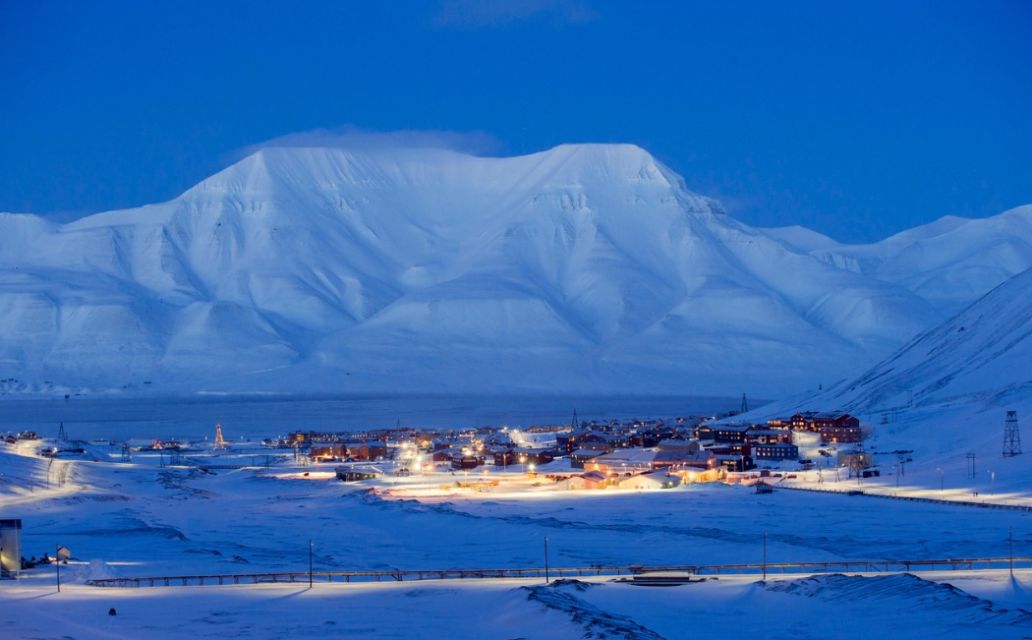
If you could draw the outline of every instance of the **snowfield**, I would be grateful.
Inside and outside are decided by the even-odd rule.
[[[1026,593],[1032,572],[1020,564],[1013,582],[1005,570],[927,572],[922,574],[787,576],[709,576],[706,581],[665,588],[635,586],[597,577],[544,585],[541,579],[361,583],[343,584],[161,587],[132,589],[89,587],[84,580],[111,577],[307,571],[309,539],[313,542],[315,570],[344,570],[542,567],[544,537],[548,538],[550,566],[659,565],[761,562],[766,532],[768,562],[1007,556],[1012,531],[1015,556],[1032,556],[1032,511],[983,509],[816,492],[779,491],[762,496],[743,486],[699,485],[656,491],[546,491],[518,472],[511,474],[525,489],[492,493],[438,489],[462,478],[448,473],[388,479],[368,485],[346,485],[334,479],[331,466],[225,469],[161,468],[157,457],[137,454],[131,464],[103,458],[105,447],[89,448],[103,461],[72,460],[64,487],[45,487],[45,469],[21,446],[0,449],[0,469],[17,469],[19,482],[38,481],[31,493],[2,486],[0,511],[24,518],[23,548],[29,556],[66,544],[77,561],[63,568],[63,591],[55,593],[53,567],[28,570],[19,582],[0,582],[0,619],[10,637],[138,638],[227,637],[317,637],[686,638],[719,631],[732,623],[744,633],[800,637],[840,637],[844,621],[877,617],[899,627],[902,637],[1020,638],[1032,633],[1032,601]],[[240,450],[226,461],[247,459],[252,453]]]
[[[165,203],[102,213],[59,226],[32,215],[0,214],[0,387],[11,393],[113,392],[175,395],[200,391],[357,392],[381,391],[498,392],[532,391],[722,394],[739,389],[767,398],[838,380],[872,363],[1013,274],[1032,266],[1028,206],[987,220],[938,223],[869,247],[846,247],[802,229],[757,230],[728,217],[717,202],[687,191],[682,178],[633,145],[565,145],[523,157],[487,158],[434,149],[267,148],[257,152]]]
[[[1020,580],[1010,581],[1006,572],[974,575],[957,572],[946,583],[941,576],[898,575],[894,576],[829,575],[810,578],[788,578],[759,583],[755,578],[730,577],[671,588],[648,588],[593,581],[560,582],[547,586],[518,581],[447,582],[430,585],[392,584],[306,587],[284,586],[161,588],[116,592],[79,587],[65,588],[59,596],[47,588],[17,587],[2,596],[5,607],[0,617],[11,637],[136,638],[456,638],[670,640],[720,634],[731,626],[744,637],[840,638],[854,636],[856,620],[867,620],[901,638],[1024,638],[1032,628],[1027,591],[1032,574],[1024,571]],[[108,616],[109,607],[116,607],[117,616]]]

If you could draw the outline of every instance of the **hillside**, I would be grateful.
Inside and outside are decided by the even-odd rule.
[[[874,244],[853,246],[843,245],[812,245],[812,254],[833,264],[888,282],[901,285],[925,299],[944,313],[951,314],[958,312],[973,300],[1012,276],[1032,267],[1032,206],[1022,206],[989,218],[973,219],[947,216],[927,225],[908,230]]]
[[[1028,455],[1001,460],[1003,425],[1006,411],[1015,410],[1027,436],[1032,405],[1032,280],[1032,269],[1014,276],[941,325],[914,338],[908,344],[861,375],[816,394],[805,394],[763,407],[751,415],[758,420],[799,410],[844,410],[859,416],[874,429],[873,447],[881,450],[914,449],[923,454],[932,454],[930,469],[949,466],[958,474],[963,472],[965,452],[973,452],[994,470],[1012,470],[1009,480],[1016,483],[1028,464]]]

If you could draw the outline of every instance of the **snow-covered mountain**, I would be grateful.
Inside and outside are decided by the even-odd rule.
[[[99,388],[142,387],[169,392],[205,390],[356,391],[591,391],[719,393],[745,389],[759,396],[850,376],[941,319],[924,290],[902,274],[894,280],[847,260],[847,252],[799,233],[781,234],[751,228],[727,216],[716,202],[689,192],[679,177],[638,147],[627,145],[566,145],[523,157],[486,158],[433,149],[264,148],[166,203],[94,215],[61,226],[31,215],[0,214],[0,378],[17,378],[16,389],[50,384]]]
[[[1011,278],[939,326],[922,333],[887,358],[860,375],[817,394],[804,395],[773,403],[754,412],[755,419],[792,413],[797,410],[844,410],[859,416],[873,426],[877,444],[882,450],[902,447],[953,456],[976,450],[982,459],[997,460],[1001,454],[1003,418],[1008,410],[1016,410],[1026,426],[1032,411],[1032,268]],[[1027,458],[1006,465],[1027,464]],[[1005,463],[996,461],[996,469]]]
[[[975,400],[982,401],[1020,393],[1032,395],[1032,268],[1008,280],[941,325],[918,336],[901,349],[859,377],[830,394],[837,404],[860,411],[892,410],[910,406]]]
[[[1032,206],[1026,205],[989,218],[975,219],[946,216],[932,223],[902,232],[877,243],[865,245],[842,245],[822,235],[799,227],[766,230],[769,234],[835,265],[903,286],[925,299],[942,312],[952,315],[989,290],[1032,266]]]

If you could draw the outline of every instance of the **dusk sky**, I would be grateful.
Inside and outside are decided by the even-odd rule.
[[[640,144],[683,176],[691,189],[721,199],[734,217],[761,226],[802,224],[844,241],[870,241],[947,214],[980,217],[1032,202],[1032,2],[739,2],[711,3],[532,0],[493,3],[464,0],[421,2],[68,2],[0,0],[0,211],[36,212],[63,218],[169,199],[241,156],[243,150],[277,137],[316,130],[432,131],[471,135],[480,153],[518,154],[569,142],[630,142]]]

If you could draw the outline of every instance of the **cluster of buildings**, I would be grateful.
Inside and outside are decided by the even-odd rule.
[[[12,433],[10,432],[3,436],[3,440],[8,444],[14,444],[21,440],[38,440],[40,439],[37,433],[32,431],[21,431],[23,432]]]
[[[807,413],[769,420],[764,424],[730,424],[695,416],[671,420],[577,421],[564,425],[532,427],[527,429],[490,428],[436,431],[395,428],[358,434],[295,432],[273,444],[295,449],[296,454],[318,462],[364,462],[393,461],[392,469],[400,476],[440,469],[465,472],[495,468],[545,474],[551,480],[564,483],[569,488],[668,488],[684,482],[715,480],[730,472],[743,472],[775,462],[796,461],[804,467],[812,463],[801,452],[815,451],[832,458],[822,447],[832,448],[841,443],[859,443],[864,438],[858,419],[847,413]],[[341,466],[337,476],[345,480],[360,480],[381,472],[359,465]],[[564,458],[563,464],[551,464]]]

